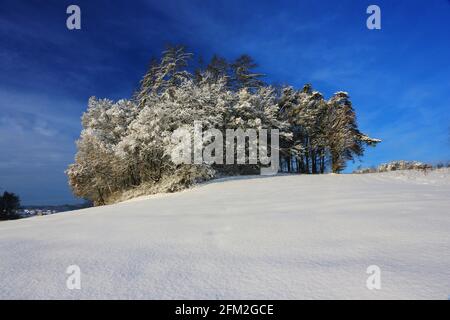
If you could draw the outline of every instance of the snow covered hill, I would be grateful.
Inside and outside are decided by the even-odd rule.
[[[166,299],[266,299],[356,298],[369,299],[394,298],[447,299],[450,294],[450,172],[446,169],[425,174],[418,172],[390,172],[381,174],[254,177],[237,178],[213,182],[179,193],[146,197],[118,204],[14,221],[0,222],[0,298],[51,299],[109,298]],[[68,265],[78,265],[81,269],[81,290],[69,290],[66,286]],[[370,290],[366,288],[367,268],[376,264],[381,270],[381,290]]]

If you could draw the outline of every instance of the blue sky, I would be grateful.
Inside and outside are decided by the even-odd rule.
[[[361,130],[384,141],[378,147],[368,150],[362,160],[363,167],[397,159],[437,162],[450,160],[449,128],[450,124],[450,0],[411,1],[321,1],[221,1],[217,0],[161,1],[34,1],[2,0],[0,6],[0,190],[6,189],[18,193],[25,204],[57,204],[78,202],[71,194],[64,171],[76,152],[74,143],[80,132],[80,118],[90,96],[113,98],[129,98],[145,71],[150,57],[159,55],[166,43],[184,43],[194,53],[208,59],[214,52],[231,59],[243,53],[253,55],[269,82],[300,87],[305,83],[310,83],[327,97],[339,90],[348,91],[356,109]],[[81,7],[81,30],[69,31],[66,27],[66,7],[75,3]],[[382,30],[366,29],[366,9],[372,3],[381,7]],[[361,163],[349,164],[349,170]]]

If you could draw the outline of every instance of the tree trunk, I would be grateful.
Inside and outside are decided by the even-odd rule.
[[[341,171],[339,160],[339,155],[335,153],[333,154],[332,155],[332,172],[335,173],[339,173],[340,169]]]
[[[313,174],[316,174],[317,172],[316,155],[315,152],[311,152],[311,170]]]
[[[323,174],[325,169],[325,157],[322,155],[320,159],[320,173]]]

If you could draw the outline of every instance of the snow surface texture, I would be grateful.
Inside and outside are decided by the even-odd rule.
[[[292,175],[226,179],[174,194],[146,197],[114,205],[86,209],[53,215],[0,223],[0,298],[47,299],[109,299],[311,299],[395,299],[447,299],[450,294],[450,171],[440,170],[426,174],[411,171],[358,175]],[[66,267],[74,264],[81,268],[81,290],[69,290],[66,286]],[[366,286],[366,270],[371,264],[381,267],[381,290],[369,290]]]

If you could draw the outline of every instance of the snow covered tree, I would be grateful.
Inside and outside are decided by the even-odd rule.
[[[113,184],[115,172],[114,171],[114,159],[112,154],[95,136],[91,130],[84,130],[81,135],[80,139],[77,143],[78,151],[75,158],[75,163],[70,165],[66,172],[69,178],[69,183],[75,195],[79,197],[91,200],[97,205],[105,204],[105,196],[117,190],[115,185]]]
[[[226,144],[222,146],[223,150],[213,149],[215,139],[226,137],[229,129],[253,134],[262,129],[279,129],[281,154],[288,164],[288,171],[304,173],[324,173],[329,166],[333,172],[341,172],[347,161],[363,154],[365,145],[376,145],[380,140],[370,138],[358,130],[355,113],[347,94],[340,91],[327,101],[322,94],[312,89],[311,85],[305,85],[300,91],[288,86],[281,91],[263,83],[261,74],[255,72],[256,65],[250,56],[242,55],[232,63],[215,54],[205,69],[197,68],[194,76],[188,69],[188,63],[192,56],[183,46],[173,46],[164,51],[159,61],[153,59],[140,84],[140,88],[131,100],[120,100],[116,102],[106,99],[90,98],[87,109],[82,118],[83,129],[77,142],[78,150],[74,163],[66,170],[74,195],[91,200],[97,205],[111,202],[128,192],[155,192],[180,190],[196,182],[221,175],[257,173],[262,166],[255,161],[254,143],[244,137],[244,147],[228,150]],[[193,146],[197,132],[194,126],[197,122],[203,131],[213,128],[216,135],[201,136],[200,154],[207,152],[216,159],[223,154],[237,160],[244,150],[244,161],[232,164],[210,161],[197,162],[195,152],[184,157],[188,161],[182,162],[174,161],[173,156],[179,146],[172,133],[181,128],[185,129],[184,144]],[[198,150],[198,144],[193,147]]]
[[[138,91],[134,95],[134,100],[141,106],[145,105],[148,100],[148,97],[156,93],[158,89],[156,82],[159,81],[160,73],[160,64],[156,58],[152,58],[150,62],[149,67],[146,73],[140,82],[140,87]]]
[[[139,105],[142,106],[146,103],[150,96],[160,93],[168,88],[176,86],[180,84],[185,80],[193,76],[185,69],[188,64],[188,62],[191,58],[193,54],[186,52],[185,46],[179,45],[175,46],[170,46],[163,52],[161,60],[158,64],[156,60],[152,60],[149,69],[142,79],[140,88],[136,96]]]
[[[299,92],[290,87],[284,89],[283,94],[280,100],[280,105],[291,126],[293,137],[290,146],[285,153],[288,163],[288,171],[290,171],[291,157],[295,157],[297,165],[297,171],[303,173],[323,173],[325,169],[325,160],[326,152],[323,121],[326,110],[324,98],[319,92],[313,91],[311,86],[307,84]]]
[[[279,108],[275,88],[269,86],[265,87],[261,87],[255,91],[250,91],[250,88],[243,88],[238,91],[236,95],[237,99],[232,107],[227,109],[226,118],[226,129],[242,129],[244,132],[249,129],[253,129],[257,130],[264,129],[273,129],[275,128],[280,130],[280,136],[284,138],[289,135],[287,132],[287,123],[279,117]],[[259,172],[260,165],[244,165],[242,166],[228,166],[223,170],[227,172],[252,173]],[[249,154],[249,149],[248,141],[246,141],[245,154]],[[247,157],[246,163],[249,162]]]
[[[347,93],[341,91],[336,93],[328,100],[327,104],[328,108],[326,120],[326,130],[327,142],[331,158],[332,172],[338,173],[344,169],[347,161],[352,160],[358,156],[362,156],[365,145],[374,146],[382,140],[371,138],[359,131],[356,120],[356,115],[351,102]]]
[[[207,66],[205,71],[209,74],[209,81],[214,82],[220,81],[218,80],[224,78],[229,82],[229,69],[230,68],[229,64],[226,59],[215,54],[214,54],[209,63]]]
[[[265,85],[261,78],[265,76],[260,73],[255,72],[254,70],[258,65],[254,61],[252,57],[248,55],[241,55],[231,64],[231,68],[232,72],[230,79],[230,85],[234,90],[238,90],[242,88],[246,88],[250,90],[255,90]]]
[[[295,156],[298,166],[297,171],[305,173],[324,173],[328,162],[332,172],[339,172],[344,169],[347,161],[362,155],[366,145],[376,145],[380,140],[371,138],[360,132],[357,125],[355,113],[347,93],[343,92],[336,93],[330,100],[326,101],[320,92],[313,91],[311,85],[307,84],[299,92],[290,87],[285,88],[279,102],[281,110],[291,125],[291,130],[293,134],[293,140],[287,144],[285,155],[289,165],[291,161],[291,156]],[[288,172],[292,169],[288,166]]]
[[[105,194],[109,194],[120,189],[128,184],[128,180],[132,180],[135,176],[127,170],[128,163],[121,162],[115,153],[118,145],[127,134],[128,126],[137,113],[137,107],[132,102],[125,100],[121,100],[116,103],[106,99],[97,99],[93,97],[89,99],[87,111],[83,114],[82,121],[83,129],[77,144],[78,150],[74,164],[70,165],[66,172],[69,178],[69,183],[76,195],[83,198],[89,199],[98,204],[105,204]]]

